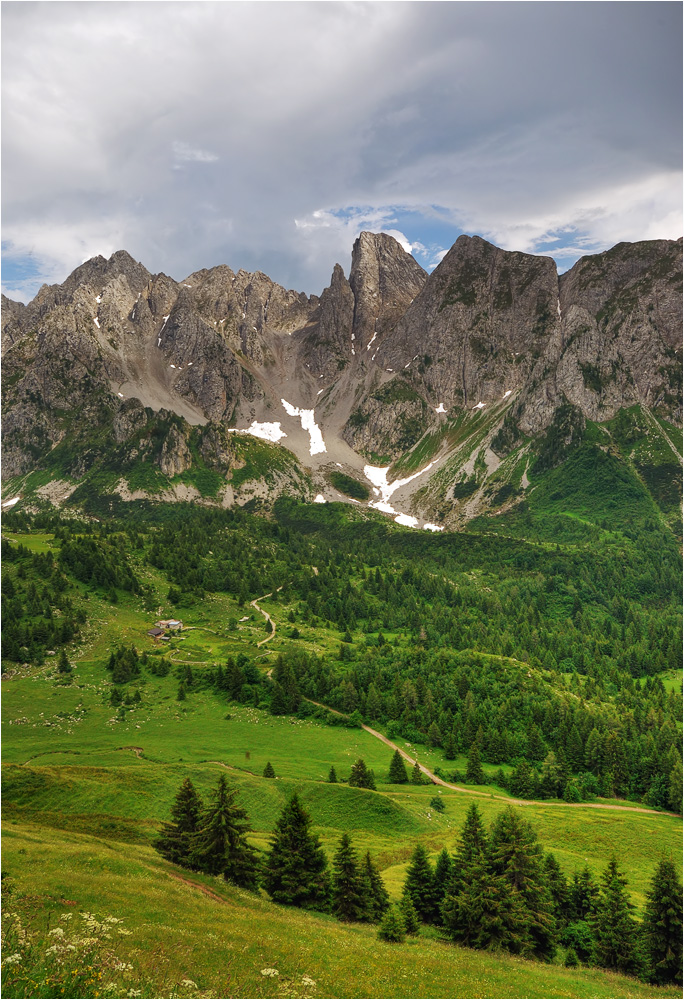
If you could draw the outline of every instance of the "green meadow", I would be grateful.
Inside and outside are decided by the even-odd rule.
[[[110,591],[69,578],[70,598],[84,620],[79,642],[68,647],[73,672],[60,675],[55,654],[38,664],[5,664],[2,699],[4,896],[5,913],[16,913],[33,937],[35,956],[45,953],[57,928],[76,926],[82,912],[120,919],[128,933],[99,943],[85,988],[79,970],[48,974],[37,961],[32,979],[22,980],[18,966],[4,985],[5,996],[403,997],[670,997],[681,994],[592,968],[565,969],[563,947],[550,965],[456,947],[427,926],[401,946],[382,943],[372,925],[343,925],[331,917],[276,906],[268,898],[171,865],[151,845],[183,780],[189,777],[206,798],[222,773],[227,775],[250,819],[249,841],[261,852],[267,851],[276,821],[294,790],[301,797],[330,860],[344,832],[359,852],[371,851],[393,901],[400,899],[409,859],[418,843],[425,846],[433,862],[444,847],[453,852],[469,806],[475,801],[488,825],[512,798],[496,783],[499,766],[484,762],[485,784],[458,791],[435,785],[395,785],[387,782],[392,749],[360,727],[325,724],[320,718],[270,714],[267,703],[237,704],[209,684],[209,674],[228,658],[242,655],[267,675],[280,654],[296,647],[343,665],[342,629],[306,609],[295,593],[256,597],[256,605],[219,590],[172,599],[166,574],[133,554],[142,592]],[[552,851],[568,877],[588,865],[597,877],[614,856],[624,871],[637,915],[642,913],[654,867],[662,856],[681,857],[681,817],[620,798],[573,805],[556,800],[520,803],[517,807],[533,826],[545,851]],[[113,705],[108,658],[122,644],[146,652],[150,665],[168,657],[172,668],[166,677],[148,669],[122,687],[132,704]],[[389,627],[380,611],[372,621],[349,628],[354,644],[406,647],[413,641],[407,628]],[[447,761],[442,749],[395,736],[392,742],[433,772],[466,771],[465,753]],[[2,536],[39,554],[59,551],[59,540],[50,531],[9,531]],[[145,634],[158,618],[182,618],[183,633],[157,644]],[[345,780],[359,757],[374,771],[378,791],[350,787]],[[527,663],[483,650],[479,658],[531,678]],[[681,692],[682,670],[670,669],[660,675],[667,692]],[[189,667],[194,677],[184,700],[179,700],[179,672]],[[470,577],[486,590],[493,579],[474,569]],[[261,608],[275,621],[275,635],[267,630]],[[275,769],[275,780],[262,777],[267,762]],[[431,803],[437,795],[445,807],[441,813]],[[576,690],[586,689],[587,677],[579,677]],[[556,596],[549,593],[548,608],[554,613]],[[535,679],[553,675],[535,667]],[[332,766],[340,782],[327,781]],[[121,966],[109,988],[105,979]],[[506,529],[522,527],[509,518]]]
[[[228,704],[207,690],[176,702],[177,680],[144,675],[139,686],[143,700],[120,719],[108,703],[109,681],[101,662],[83,659],[66,685],[51,664],[3,681],[4,789],[4,868],[13,889],[12,904],[28,914],[39,938],[66,912],[84,911],[121,918],[132,934],[117,941],[117,955],[133,967],[131,983],[145,995],[385,997],[634,997],[678,995],[591,969],[571,970],[461,949],[444,941],[430,928],[400,947],[378,942],[374,927],[341,925],[332,918],[278,907],[265,898],[171,866],[152,850],[151,842],[183,778],[190,776],[201,794],[207,794],[225,769],[251,819],[253,845],[264,851],[282,806],[296,789],[330,858],[343,831],[349,833],[358,851],[369,850],[377,861],[392,899],[399,900],[408,860],[416,844],[424,843],[434,860],[444,845],[452,851],[473,795],[430,786],[397,786],[386,783],[391,750],[364,730],[330,727],[311,720],[272,716],[255,708]],[[636,906],[641,910],[654,864],[662,853],[679,854],[681,820],[666,814],[528,803],[522,807],[546,849],[553,851],[568,875],[588,864],[598,874],[613,854],[620,859]],[[359,756],[376,772],[377,793],[326,781],[331,764],[342,779]],[[479,787],[476,801],[487,823],[503,808],[501,789]],[[430,767],[443,763],[441,751],[421,748],[420,760]],[[268,760],[276,768],[276,780],[260,776]],[[441,815],[429,805],[435,793],[445,802]],[[261,976],[264,968],[277,968],[279,977]],[[180,985],[184,979],[197,984],[197,993]],[[316,982],[316,987],[301,986],[302,975]],[[220,899],[205,896],[196,886],[203,886]],[[412,746],[398,738],[398,744],[410,754]]]

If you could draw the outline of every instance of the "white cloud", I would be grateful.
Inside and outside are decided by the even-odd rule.
[[[62,280],[85,256],[125,248],[153,271],[163,270],[177,278],[214,263],[263,270],[287,286],[320,293],[336,261],[347,264],[353,240],[362,229],[398,232],[426,267],[446,252],[431,236],[407,228],[400,211],[453,222],[454,231],[477,232],[510,248],[533,250],[557,235],[569,246],[599,247],[619,240],[681,235],[681,8],[676,4],[496,4],[463,4],[162,2],[153,3],[6,4],[3,10],[3,231],[14,256],[32,251],[43,267],[41,280]]]
[[[216,162],[219,158],[216,154],[197,148],[193,148],[190,144],[179,141],[174,141],[172,145],[174,158],[179,162],[194,162],[205,163]]]
[[[407,254],[412,254],[414,248],[407,238],[401,231],[394,229],[384,229],[383,232],[393,237],[402,247]]]

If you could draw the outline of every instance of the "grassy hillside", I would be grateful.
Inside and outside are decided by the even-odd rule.
[[[379,942],[372,926],[344,926],[332,918],[285,908],[202,875],[190,875],[187,882],[178,881],[180,873],[147,847],[100,839],[78,832],[48,830],[32,823],[15,823],[5,828],[5,868],[12,881],[11,907],[19,913],[30,907],[37,939],[44,938],[47,926],[79,929],[79,911],[119,918],[128,934],[101,941],[91,952],[92,979],[102,970],[103,978],[84,993],[73,991],[67,995],[97,996],[106,980],[118,984],[114,995],[162,996],[247,997],[448,997],[677,997],[677,990],[651,988],[631,979],[588,969],[571,970],[461,949],[424,934],[399,947]],[[5,992],[5,996],[59,996],[61,983],[80,979],[66,967],[57,973],[56,993],[40,992],[40,973],[29,987],[34,992]],[[116,972],[107,951],[132,968]],[[71,921],[59,923],[61,914],[71,914]],[[278,976],[264,975],[263,971],[277,969]]]

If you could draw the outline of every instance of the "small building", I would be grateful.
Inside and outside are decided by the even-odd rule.
[[[168,620],[161,620],[156,623],[156,627],[164,630],[177,631],[181,631],[183,628],[183,623],[179,620],[172,619]]]
[[[164,629],[159,627],[155,627],[147,631],[147,635],[151,637],[156,641],[164,636]]]

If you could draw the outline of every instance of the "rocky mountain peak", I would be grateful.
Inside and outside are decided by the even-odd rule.
[[[376,334],[380,337],[393,327],[422,289],[428,275],[411,255],[407,253],[394,238],[384,233],[362,232],[353,245],[349,283],[354,295],[355,303],[352,334],[358,349],[365,349]]]

